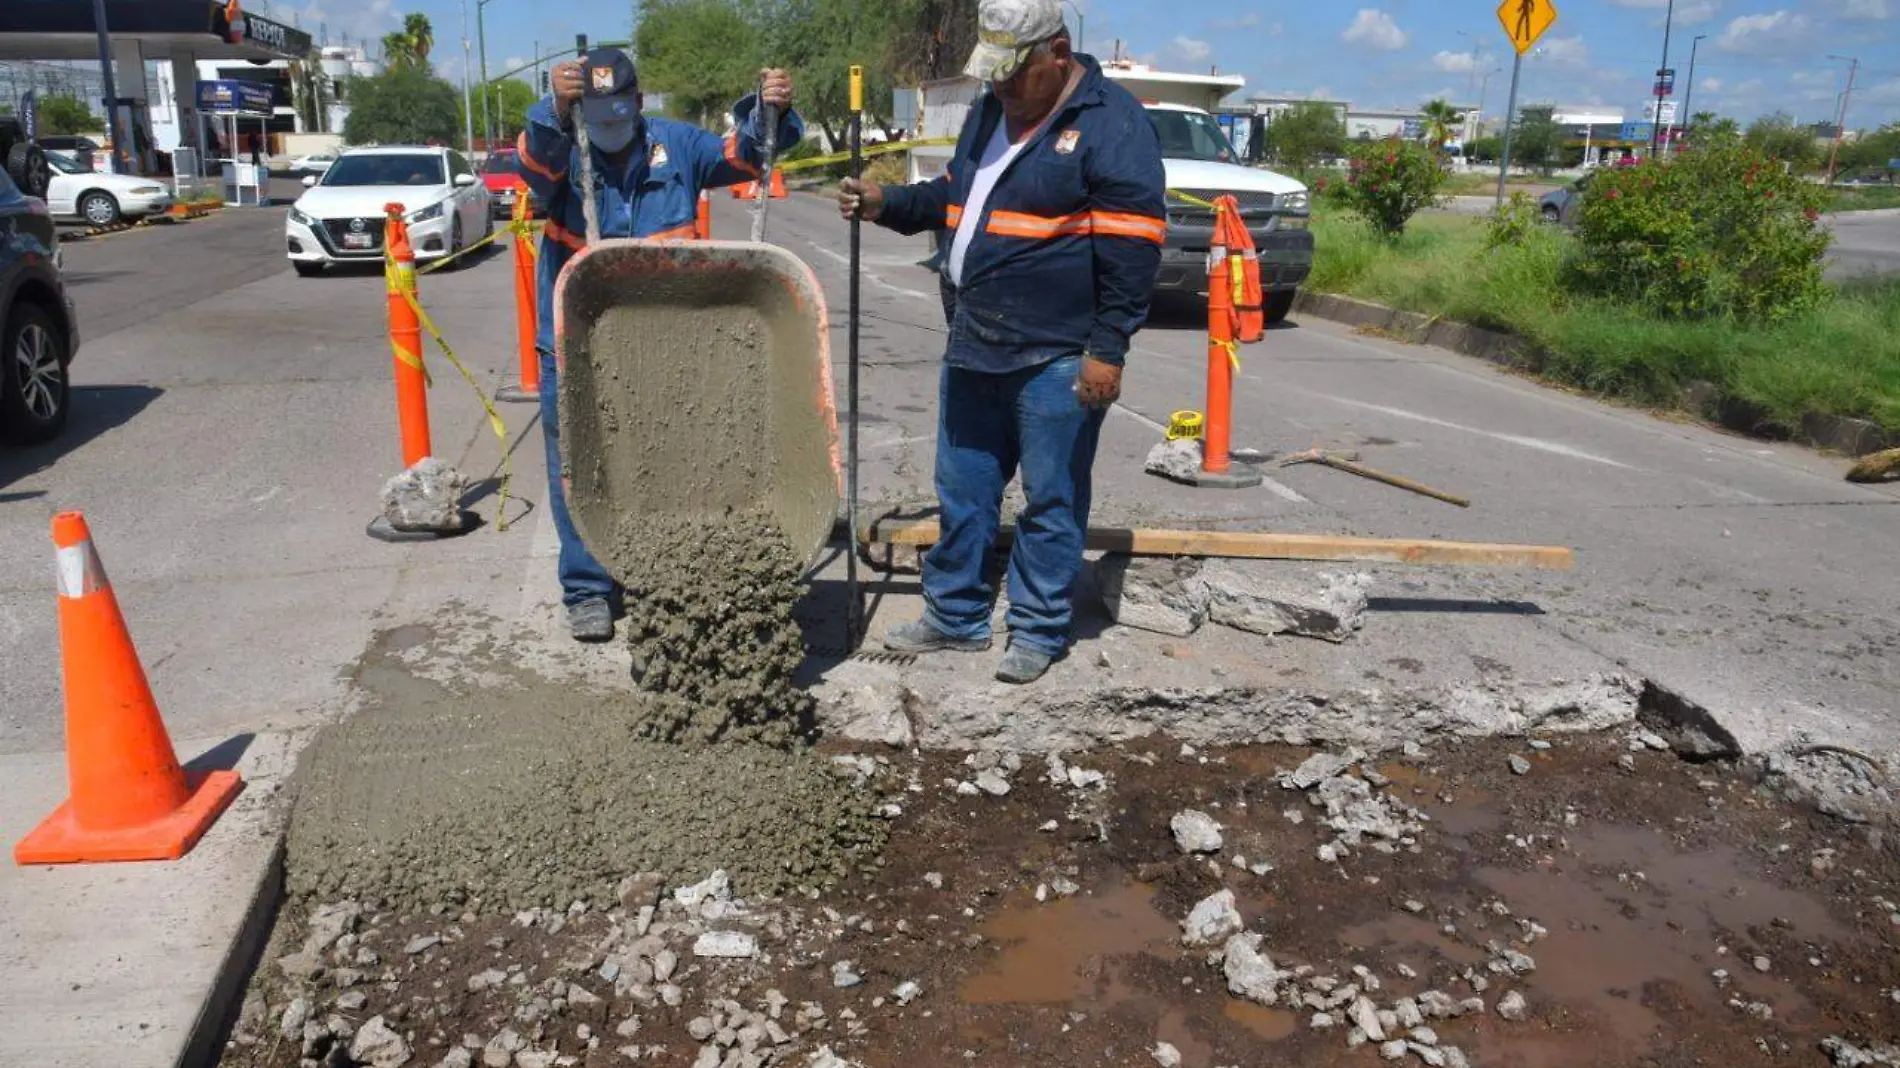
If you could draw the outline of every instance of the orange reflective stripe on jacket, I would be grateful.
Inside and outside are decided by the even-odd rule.
[[[961,205],[951,204],[946,207],[946,226],[953,230],[960,226],[964,210]]]
[[[759,168],[746,161],[740,153],[736,132],[728,136],[723,140],[725,161],[736,169],[755,178],[761,174]]]
[[[528,148],[526,133],[519,134],[516,147],[518,160],[525,166],[533,172],[552,182],[560,182],[565,176],[565,170],[557,173],[553,171],[532,156]]]
[[[1165,243],[1166,219],[1134,214],[1095,211],[1052,217],[998,210],[992,212],[985,231],[993,235],[1034,239],[1047,239],[1060,236],[1087,235],[1134,238],[1160,244]]]
[[[643,240],[664,241],[691,240],[699,238],[696,223],[690,223],[644,236]]]

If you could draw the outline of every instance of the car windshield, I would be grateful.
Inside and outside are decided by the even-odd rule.
[[[322,180],[323,186],[437,186],[445,184],[442,159],[435,155],[413,154],[366,154],[342,157],[330,166]]]
[[[1163,156],[1167,158],[1229,163],[1236,159],[1236,154],[1217,122],[1205,113],[1153,109],[1149,113],[1158,135]]]
[[[44,154],[53,168],[64,174],[68,175],[86,173],[86,169],[73,157],[62,152],[47,150]]]
[[[484,167],[484,172],[488,174],[520,174],[517,158],[513,153],[495,155],[488,158]]]

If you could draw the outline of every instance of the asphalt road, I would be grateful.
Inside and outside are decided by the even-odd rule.
[[[1830,277],[1839,280],[1875,274],[1888,275],[1900,273],[1900,208],[1832,215],[1829,221],[1835,240],[1830,252]]]
[[[1783,744],[1806,731],[1851,745],[1891,750],[1900,739],[1892,614],[1900,583],[1887,558],[1900,530],[1900,494],[1845,484],[1838,461],[1649,417],[1536,386],[1460,357],[1360,336],[1323,322],[1289,324],[1246,352],[1236,398],[1236,443],[1284,453],[1319,444],[1357,449],[1367,462],[1476,499],[1461,511],[1317,467],[1273,468],[1263,488],[1227,494],[1170,485],[1139,470],[1171,410],[1200,406],[1206,351],[1195,308],[1170,301],[1136,342],[1124,402],[1108,421],[1098,472],[1098,519],[1159,526],[1218,521],[1230,527],[1566,544],[1579,550],[1575,574],[1380,572],[1389,614],[1434,622],[1424,659],[1451,676],[1504,669],[1530,679],[1620,666],[1718,711],[1751,748]],[[0,454],[0,752],[57,752],[62,727],[46,521],[55,509],[84,508],[175,733],[201,738],[304,725],[349,706],[353,666],[376,631],[484,603],[553,622],[552,535],[537,507],[543,471],[532,406],[504,408],[513,456],[514,526],[428,546],[388,546],[363,537],[383,480],[399,469],[379,279],[374,271],[305,281],[288,271],[280,250],[281,209],[251,209],[69,245],[66,258],[85,328],[73,427],[54,445]],[[863,335],[866,499],[928,503],[943,315],[920,242],[866,228]],[[509,264],[502,256],[423,280],[424,303],[487,385],[513,381]],[[773,206],[770,236],[809,262],[830,294],[834,359],[844,359],[845,231],[826,203],[803,195]],[[501,450],[467,389],[440,364],[432,400],[436,447],[482,485],[477,508],[492,517]],[[1377,620],[1338,663],[1373,669],[1410,652],[1381,646]],[[1503,617],[1517,630],[1483,651],[1460,638]],[[745,230],[737,205],[721,197],[715,219],[723,236]]]

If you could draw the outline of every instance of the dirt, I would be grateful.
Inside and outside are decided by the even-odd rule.
[[[568,502],[584,541],[602,557],[628,533],[620,525],[625,516],[665,516],[721,523],[728,514],[762,511],[774,516],[800,560],[809,566],[831,532],[839,498],[835,415],[832,408],[822,299],[806,281],[810,273],[783,251],[750,252],[681,246],[609,245],[596,250],[563,281],[561,406],[563,462],[571,480]]]
[[[523,675],[497,688],[470,687],[418,678],[395,661],[386,641],[372,653],[359,680],[368,697],[364,708],[321,733],[306,750],[295,781],[286,866],[289,892],[303,903],[354,899],[406,910],[445,909],[491,915],[534,907],[609,902],[619,879],[641,870],[689,881],[724,866],[743,894],[816,890],[873,863],[885,829],[861,791],[808,749],[747,744],[690,747],[643,738],[664,717],[651,706],[666,699],[643,694],[600,694]]]
[[[1333,864],[1315,854],[1337,838],[1308,794],[1275,781],[1311,751],[1278,747],[1190,752],[1159,738],[1067,758],[1068,768],[1107,773],[1103,789],[1051,784],[1043,761],[940,755],[849,758],[900,811],[876,874],[844,883],[814,901],[754,903],[748,921],[764,948],[756,961],[694,960],[689,947],[695,923],[663,909],[660,942],[682,946],[676,1008],[639,987],[622,994],[596,970],[629,939],[630,909],[591,910],[524,927],[508,919],[389,913],[364,921],[362,938],[383,953],[347,1023],[388,1015],[428,1066],[456,1044],[482,1045],[512,1026],[531,1049],[590,1065],[655,1064],[806,1063],[821,1044],[863,1065],[1148,1066],[1157,1041],[1176,1046],[1185,1066],[1380,1064],[1378,1042],[1351,1049],[1343,1007],[1331,1028],[1314,1029],[1315,1008],[1257,1004],[1232,996],[1209,950],[1182,947],[1180,918],[1215,890],[1233,890],[1241,917],[1279,969],[1312,968],[1288,989],[1352,983],[1381,1008],[1432,990],[1485,1002],[1484,1013],[1428,1021],[1440,1051],[1456,1047],[1470,1064],[1571,1068],[1638,1065],[1827,1065],[1822,1041],[1890,1042],[1900,1028],[1895,852],[1884,833],[1779,801],[1739,767],[1637,749],[1621,733],[1555,738],[1547,750],[1510,740],[1437,744],[1413,757],[1352,767],[1387,804],[1423,814],[1418,832],[1390,841],[1369,836]],[[726,1022],[769,1009],[781,995],[787,1042],[756,1062],[739,1058],[742,1041],[706,1060],[687,1025],[704,1013]],[[290,992],[281,978],[262,983],[225,1064],[290,1066],[299,1052],[270,1038]],[[1167,825],[1190,806],[1223,824],[1223,851],[1212,857],[1181,857]],[[518,967],[514,984],[467,994],[469,976]],[[341,991],[322,981],[305,988],[321,1016]],[[1508,992],[1526,999],[1523,1020],[1504,1020],[1495,1010]],[[420,934],[448,940],[416,957],[398,949]],[[572,983],[591,993],[558,1006],[545,992]],[[848,990],[833,985],[839,961],[864,978]],[[1006,797],[957,784],[1007,779]],[[302,939],[298,923],[285,922],[280,949]],[[1235,867],[1236,858],[1273,865],[1263,876]],[[908,981],[922,990],[907,1006],[895,994]],[[1510,755],[1529,759],[1528,775],[1511,771]],[[635,1038],[614,1030],[638,1015]]]

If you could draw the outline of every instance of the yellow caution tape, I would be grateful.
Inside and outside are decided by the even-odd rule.
[[[435,261],[420,269],[418,274],[429,274],[441,269],[452,263],[497,240],[505,234],[515,232],[518,225],[512,221],[508,225],[494,231],[476,242],[451,255]],[[521,232],[532,234],[534,228],[530,227]]]
[[[1167,189],[1164,194],[1190,205],[1210,210],[1216,210],[1217,206],[1212,202],[1204,200],[1178,190]]]
[[[420,303],[412,274],[406,278],[401,268],[386,251],[385,255],[386,275],[390,293],[402,295],[416,315],[419,323],[434,340],[444,356],[464,379],[479,399],[486,413],[489,424],[501,445],[501,477],[499,486],[496,525],[497,532],[506,531],[509,527],[506,509],[511,478],[511,458],[505,425],[493,401],[481,387],[475,377],[455,354]],[[432,385],[432,379],[419,354],[410,354],[395,345],[392,337],[392,345],[397,359],[422,371],[426,384]]]
[[[861,147],[861,155],[865,158],[922,147],[940,147],[956,144],[956,138],[934,138],[914,141],[889,142]],[[852,158],[849,152],[845,152],[774,164],[774,169],[781,173],[790,173],[829,166],[848,161]]]
[[[1239,345],[1237,341],[1231,340],[1214,340],[1214,343],[1222,347],[1227,353],[1233,374],[1239,376],[1241,369],[1241,362],[1239,356]]]

